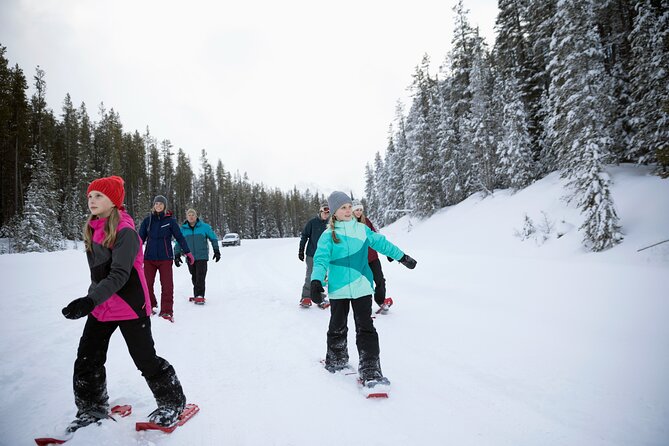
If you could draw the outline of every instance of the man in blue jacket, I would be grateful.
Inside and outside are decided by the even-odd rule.
[[[214,252],[213,258],[217,263],[221,257],[217,238],[210,225],[200,220],[197,213],[194,209],[188,209],[187,214],[187,220],[182,224],[181,231],[192,251],[195,261],[187,266],[191,275],[193,286],[193,302],[202,306],[205,302],[205,282],[207,271],[207,265],[209,253],[208,240],[211,244]],[[181,264],[181,247],[176,242],[174,262],[178,268]]]
[[[152,307],[155,314],[157,307],[157,301],[153,290],[156,273],[160,271],[161,293],[160,317],[173,322],[173,277],[172,264],[174,256],[172,246],[172,236],[179,242],[190,263],[194,261],[188,245],[182,234],[176,221],[171,212],[166,211],[167,199],[161,195],[154,197],[152,211],[150,215],[145,218],[140,227],[139,234],[142,240],[146,245],[144,253],[144,272],[151,300]]]

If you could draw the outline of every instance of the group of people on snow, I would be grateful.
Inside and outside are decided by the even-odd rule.
[[[149,421],[161,426],[170,426],[177,422],[186,405],[186,398],[176,372],[169,362],[156,354],[149,316],[156,314],[173,322],[174,287],[172,265],[179,268],[185,255],[193,286],[193,302],[204,305],[209,243],[213,248],[215,262],[221,257],[217,238],[211,227],[200,219],[195,209],[188,209],[184,223],[180,227],[167,208],[167,199],[160,194],[154,198],[151,212],[136,231],[133,219],[123,208],[125,193],[123,178],[112,176],[93,180],[87,188],[89,215],[83,233],[91,280],[87,295],[73,300],[61,311],[67,319],[87,318],[80,341],[74,368],[73,385],[77,415],[68,428],[70,432],[108,417],[110,399],[107,394],[105,364],[110,337],[119,327],[133,361],[144,377],[157,403],[157,408],[149,416]],[[386,239],[365,216],[362,204],[353,201],[343,192],[335,191],[320,206],[318,216],[309,221],[302,232],[298,256],[307,266],[300,304],[307,306],[314,302],[322,308],[330,307],[331,314],[327,335],[326,370],[334,372],[348,367],[347,322],[349,307],[353,308],[359,357],[358,372],[362,385],[389,384],[381,372],[378,335],[372,321],[372,294],[381,311],[387,311],[393,300],[385,296],[385,282],[377,251],[411,269],[416,266],[416,261]],[[160,308],[153,290],[156,274],[160,275],[161,291]],[[173,249],[172,238],[177,239]],[[329,289],[326,297],[324,285]]]
[[[172,265],[180,267],[183,262],[181,256],[185,255],[193,286],[193,295],[191,299],[195,304],[205,304],[205,283],[210,242],[214,253],[213,258],[217,263],[221,257],[217,238],[210,225],[201,220],[194,209],[187,209],[185,222],[180,227],[171,212],[166,209],[167,199],[161,195],[154,197],[152,211],[143,221],[138,232],[142,242],[146,244],[144,256],[145,273],[151,301],[152,312],[167,320],[173,321],[173,308],[174,294]],[[161,292],[160,311],[154,291],[154,287],[156,272],[160,274]],[[177,241],[173,250],[172,243],[173,238]]]

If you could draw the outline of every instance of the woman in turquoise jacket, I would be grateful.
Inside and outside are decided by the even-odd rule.
[[[348,367],[348,356],[347,341],[349,304],[353,309],[356,328],[356,341],[359,357],[358,374],[363,385],[370,388],[380,384],[389,385],[388,379],[383,376],[380,365],[378,335],[373,324],[372,315],[373,275],[368,263],[368,247],[396,260],[411,270],[415,267],[417,262],[391,243],[382,235],[372,231],[365,225],[352,218],[352,200],[344,193],[336,190],[327,198],[332,214],[329,226],[319,239],[314,258],[314,266],[311,278],[311,298],[316,303],[322,302],[323,283],[327,274],[328,279],[328,295],[331,306],[331,314],[327,336],[327,348],[325,368],[332,373]]]
[[[187,219],[181,227],[181,231],[194,257],[194,262],[188,265],[189,271],[191,275],[193,286],[193,298],[191,299],[195,304],[202,305],[205,303],[205,282],[207,271],[207,264],[209,256],[209,251],[208,242],[211,243],[214,253],[213,258],[217,263],[221,257],[218,245],[218,240],[210,225],[207,224],[199,219],[197,213],[194,209],[188,209],[187,214]],[[174,249],[175,255],[174,262],[176,267],[180,267],[181,263],[181,248],[177,242]]]

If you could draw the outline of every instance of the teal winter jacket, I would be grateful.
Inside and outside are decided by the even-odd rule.
[[[314,258],[314,265],[311,280],[319,280],[323,283],[327,274],[328,279],[328,298],[333,299],[353,299],[373,294],[373,275],[368,263],[368,247],[396,260],[402,259],[404,252],[390,242],[382,235],[371,230],[364,224],[353,219],[346,222],[335,221],[335,232],[340,242],[336,244],[332,238],[332,230],[329,226],[319,239]]]
[[[219,251],[218,240],[210,225],[206,224],[198,218],[194,227],[191,227],[187,220],[180,226],[180,230],[186,240],[187,244],[196,260],[209,260],[209,250],[207,240],[211,243],[214,252]],[[182,250],[177,241],[174,248],[175,256],[181,255]]]

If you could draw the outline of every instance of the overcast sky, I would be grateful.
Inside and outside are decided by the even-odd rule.
[[[294,186],[327,194],[334,189],[364,193],[364,164],[373,162],[375,152],[385,153],[389,125],[394,118],[397,99],[405,99],[413,71],[425,52],[431,56],[434,74],[451,47],[454,0],[341,0],[334,2],[307,0],[184,1],[148,0],[0,0],[0,44],[6,47],[10,65],[19,64],[31,82],[37,64],[46,72],[48,104],[59,118],[64,95],[69,92],[76,107],[85,101],[91,119],[97,121],[100,102],[120,113],[125,132],[137,130],[143,134],[147,126],[158,140],[168,139],[188,153],[197,172],[200,151],[205,148],[211,165],[221,159],[226,169],[248,173],[250,180],[286,191]],[[479,27],[490,46],[493,42],[497,0],[465,0],[472,25]]]

